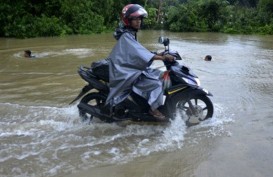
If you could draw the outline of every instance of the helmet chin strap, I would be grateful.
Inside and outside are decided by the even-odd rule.
[[[137,33],[139,29],[133,28],[131,25],[131,21],[129,21],[129,26],[127,26],[127,29],[134,32],[135,38],[137,41]],[[142,26],[142,21],[141,24]]]
[[[136,29],[130,26],[127,26],[127,28],[129,31],[133,31],[135,36],[136,41],[137,39],[137,35],[138,29]]]

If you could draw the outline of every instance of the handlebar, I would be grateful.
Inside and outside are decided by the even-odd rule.
[[[167,69],[170,69],[171,66],[176,65],[179,63],[175,60],[182,60],[182,58],[177,51],[171,51],[169,48],[170,41],[169,38],[163,37],[159,37],[158,42],[164,45],[165,47],[165,52],[164,50],[163,55],[170,55],[174,57],[174,60],[173,61],[169,61],[167,60],[163,61],[165,66],[166,66]]]

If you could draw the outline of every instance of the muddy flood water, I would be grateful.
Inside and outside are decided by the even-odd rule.
[[[107,57],[116,42],[111,34],[25,39],[0,39],[0,177],[64,177],[68,176],[93,177],[231,177],[271,177],[273,172],[273,41],[273,36],[239,35],[231,35],[216,33],[172,33],[164,31],[140,31],[138,36],[141,43],[151,51],[161,51],[165,48],[157,42],[159,36],[167,36],[170,40],[170,49],[178,51],[183,59],[182,63],[192,68],[201,80],[201,85],[213,94],[212,100],[215,111],[213,117],[199,125],[187,128],[179,118],[166,125],[125,122],[116,124],[110,124],[95,120],[89,124],[80,120],[76,103],[68,105],[86,83],[77,75],[77,68],[81,65],[89,66],[91,62]],[[24,58],[23,53],[25,49],[31,49],[35,58]],[[202,59],[208,54],[212,56],[212,62],[207,62]]]

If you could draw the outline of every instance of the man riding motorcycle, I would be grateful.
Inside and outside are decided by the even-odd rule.
[[[173,61],[174,57],[170,55],[161,55],[152,53],[140,44],[137,40],[137,33],[140,28],[143,21],[148,15],[145,9],[141,6],[137,4],[128,4],[123,8],[121,16],[123,25],[115,30],[114,36],[117,40],[117,42],[109,56],[109,82],[110,92],[105,103],[113,107],[125,100],[129,95],[131,91],[139,95],[147,100],[150,107],[149,113],[158,120],[164,121],[166,118],[157,108],[163,104],[163,93],[162,82],[160,78],[161,71],[148,67],[152,64],[153,60],[169,61]]]

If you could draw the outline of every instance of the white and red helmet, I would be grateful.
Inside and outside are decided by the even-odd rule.
[[[129,24],[129,20],[135,18],[144,18],[148,17],[148,14],[146,10],[141,6],[137,4],[129,4],[125,6],[122,10],[122,15],[121,13],[122,19],[122,21],[125,26],[128,26]]]

